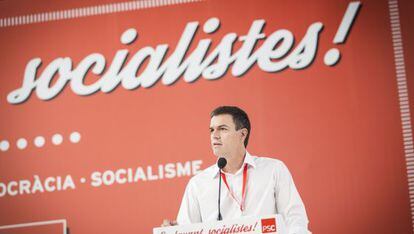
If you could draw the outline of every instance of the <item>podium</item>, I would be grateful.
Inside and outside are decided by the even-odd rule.
[[[153,229],[153,234],[182,234],[186,233],[199,234],[221,234],[226,233],[230,234],[241,233],[258,233],[263,234],[268,233],[287,234],[288,232],[282,216],[280,215],[272,215],[268,216],[249,216],[238,218],[238,219],[199,223],[184,225],[164,227],[158,227]]]

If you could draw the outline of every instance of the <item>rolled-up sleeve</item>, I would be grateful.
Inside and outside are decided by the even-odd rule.
[[[195,184],[193,179],[190,179],[189,183],[187,185],[181,204],[177,217],[177,222],[179,225],[202,222],[201,214],[200,212],[200,208],[197,197],[196,196],[197,193]]]
[[[310,233],[308,230],[308,220],[305,208],[301,198],[296,188],[291,174],[288,169],[284,163],[280,162],[278,169],[275,174],[276,178],[276,186],[275,190],[276,208],[278,213],[282,215],[287,226],[290,234],[305,234]]]

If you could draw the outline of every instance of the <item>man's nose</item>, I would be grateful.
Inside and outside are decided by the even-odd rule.
[[[220,137],[219,133],[217,132],[219,131],[214,130],[212,134],[214,139],[219,139]]]

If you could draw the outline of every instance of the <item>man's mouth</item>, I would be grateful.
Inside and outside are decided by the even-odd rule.
[[[223,145],[220,143],[213,143],[214,148],[215,147]]]

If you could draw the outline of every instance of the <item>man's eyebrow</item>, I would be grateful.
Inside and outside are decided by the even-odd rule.
[[[217,126],[217,128],[224,127],[230,127],[228,125],[224,124]],[[210,129],[213,129],[215,127],[211,126],[210,125]]]

